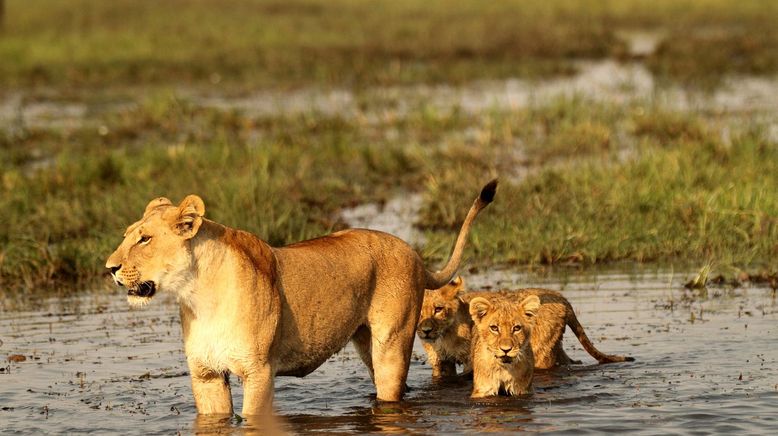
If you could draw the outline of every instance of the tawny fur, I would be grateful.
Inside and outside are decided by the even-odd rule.
[[[533,394],[532,381],[534,370],[534,356],[530,342],[537,312],[540,306],[540,299],[533,294],[517,300],[514,294],[497,293],[484,297],[475,297],[470,301],[469,311],[474,322],[471,347],[473,371],[473,388],[471,397],[476,398],[498,395],[502,393],[510,396]]]
[[[436,290],[426,290],[417,329],[417,333],[428,356],[428,362],[432,368],[433,377],[443,377],[456,375],[456,363],[464,365],[463,374],[467,373],[473,368],[469,360],[472,320],[468,312],[468,304],[471,299],[480,296],[487,296],[495,292],[489,291],[464,291],[464,280],[458,276],[448,285]],[[541,301],[531,342],[536,369],[548,369],[559,365],[580,364],[580,361],[572,360],[563,350],[562,341],[566,326],[570,327],[587,352],[601,363],[632,361],[631,357],[603,354],[592,344],[578,320],[570,303],[561,293],[552,290],[531,288],[512,291],[504,290],[500,292],[515,294],[517,299],[529,295],[537,295]]]
[[[417,253],[404,241],[385,233],[360,229],[349,230],[275,249],[251,234],[205,219],[204,201],[192,194],[176,206],[163,197],[149,202],[142,219],[128,227],[123,241],[106,263],[118,284],[127,287],[129,304],[144,305],[157,292],[173,292],[179,300],[184,343],[197,411],[202,414],[233,414],[228,375],[233,373],[243,379],[244,400],[242,410],[243,415],[262,415],[272,410],[273,378],[277,375],[305,376],[352,340],[375,384],[378,400],[399,401],[403,394],[424,288],[438,288],[451,280],[460,262],[466,237],[476,215],[493,199],[497,182],[489,183],[474,202],[462,226],[449,261],[440,272],[428,272]]]

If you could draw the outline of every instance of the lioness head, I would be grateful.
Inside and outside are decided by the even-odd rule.
[[[492,355],[502,364],[511,364],[520,355],[522,347],[529,339],[540,304],[540,300],[536,295],[531,295],[520,301],[506,296],[497,296],[490,299],[479,297],[473,298],[470,302],[469,309],[481,342]]]
[[[457,297],[458,292],[464,287],[464,282],[462,278],[457,275],[453,280],[443,287],[436,290],[426,290],[425,293],[420,316],[417,326],[417,334],[420,339],[424,340],[433,341],[441,335],[454,323],[456,315],[462,302]]]
[[[170,287],[174,288],[188,278],[192,259],[189,240],[196,235],[203,221],[204,204],[201,198],[195,195],[189,195],[177,207],[166,198],[158,198],[151,201],[147,206],[142,218],[128,227],[124,234],[124,239],[116,250],[109,257],[106,264],[115,282],[128,290],[128,302],[135,306],[141,306],[147,303],[157,291]]]

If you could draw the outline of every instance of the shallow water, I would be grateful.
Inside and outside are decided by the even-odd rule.
[[[395,432],[445,433],[530,431],[592,433],[607,431],[638,431],[651,434],[728,432],[767,433],[778,428],[778,349],[775,338],[778,307],[774,292],[770,288],[711,289],[706,292],[684,290],[682,284],[690,275],[638,272],[556,276],[541,280],[509,272],[465,276],[473,286],[515,287],[537,285],[564,290],[591,338],[603,352],[635,356],[635,363],[599,365],[585,353],[569,331],[565,339],[566,352],[585,364],[535,374],[536,394],[531,398],[502,398],[474,401],[469,399],[470,381],[432,383],[420,343],[416,344],[408,381],[412,390],[401,404],[377,404],[366,370],[350,345],[305,379],[277,378],[275,404],[281,428],[294,433],[318,432],[337,433]],[[0,373],[0,431],[32,434],[90,432],[132,434],[221,431],[247,433],[266,424],[230,419],[196,421],[175,302],[162,296],[143,310],[129,310],[120,292],[108,291],[102,294],[39,301],[32,308],[8,310],[0,314],[0,353],[3,369]],[[238,410],[242,401],[240,383],[233,377],[233,392]],[[10,354],[25,355],[25,362],[6,362]]]

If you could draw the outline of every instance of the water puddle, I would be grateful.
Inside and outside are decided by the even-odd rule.
[[[395,196],[384,204],[372,203],[363,204],[352,208],[342,209],[341,218],[350,228],[365,228],[382,231],[399,237],[413,246],[423,245],[425,240],[423,233],[413,225],[416,222],[423,203],[423,196],[418,193]]]
[[[420,344],[416,344],[408,381],[412,389],[401,404],[377,404],[368,374],[350,345],[305,379],[277,378],[276,392],[277,425],[290,432],[355,433],[447,433],[536,431],[569,432],[643,431],[650,433],[722,432],[769,433],[778,425],[778,349],[775,345],[778,311],[775,294],[770,288],[710,289],[706,292],[684,290],[681,284],[691,276],[660,272],[569,274],[544,278],[530,277],[509,270],[464,277],[471,285],[502,287],[538,285],[562,290],[574,306],[591,339],[605,352],[630,354],[638,360],[633,363],[596,365],[568,331],[564,342],[567,353],[585,364],[535,374],[536,393],[532,398],[469,400],[470,381],[432,383]],[[144,310],[129,310],[122,294],[113,291],[68,298],[43,300],[24,308],[8,308],[0,314],[0,417],[5,431],[27,434],[88,432],[134,434],[206,431],[249,432],[266,424],[235,419],[196,420],[175,302],[163,295]],[[240,383],[232,377],[236,406],[242,403]]]
[[[441,111],[462,110],[470,114],[479,114],[495,110],[514,110],[538,105],[563,97],[577,96],[613,104],[652,103],[674,110],[711,112],[717,114],[749,115],[763,113],[763,120],[775,127],[774,116],[778,111],[778,77],[732,76],[716,89],[709,92],[689,90],[677,85],[658,84],[652,74],[642,63],[602,60],[578,62],[578,73],[573,76],[536,81],[517,79],[475,81],[460,86],[442,85],[414,85],[373,88],[357,92],[349,89],[331,89],[309,88],[286,91],[260,90],[241,97],[200,94],[193,90],[180,89],[177,93],[196,106],[224,111],[236,111],[248,117],[292,116],[311,113],[320,116],[380,120],[387,117],[402,118],[420,107],[430,107]],[[54,129],[73,129],[99,125],[105,115],[133,107],[132,102],[92,103],[73,101],[35,99],[30,102],[17,92],[0,101],[0,128],[12,131],[27,128]],[[647,53],[654,49],[659,37],[652,33],[625,35],[633,54]]]

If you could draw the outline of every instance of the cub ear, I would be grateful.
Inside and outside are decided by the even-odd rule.
[[[202,199],[196,195],[189,195],[179,204],[177,215],[173,225],[173,229],[178,235],[188,239],[194,237],[202,223],[202,218],[205,212],[204,203]]]
[[[531,295],[523,299],[520,304],[524,311],[526,316],[530,318],[536,316],[538,311],[540,307],[540,301],[539,297],[535,295]]]
[[[469,308],[470,314],[473,319],[477,319],[479,320],[485,316],[492,305],[486,298],[480,297],[475,297],[470,301]]]
[[[159,197],[150,201],[146,207],[143,216],[144,218],[150,214],[153,210],[159,207],[164,206],[172,205],[172,202],[168,199],[164,197]]]
[[[445,299],[450,300],[456,297],[459,292],[463,287],[463,282],[462,277],[458,276],[453,279],[446,285],[440,288],[440,293]]]

